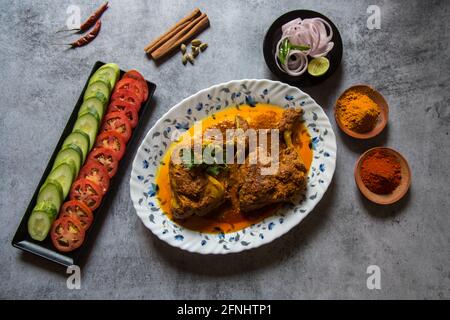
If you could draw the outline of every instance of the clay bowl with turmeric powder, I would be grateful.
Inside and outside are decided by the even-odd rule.
[[[343,92],[336,102],[334,110],[336,122],[341,130],[348,135],[357,139],[369,139],[374,137],[381,133],[386,126],[388,121],[389,106],[383,96],[375,89],[367,85],[359,84],[351,87]],[[355,106],[361,106],[362,112],[358,110],[355,111]],[[342,111],[347,107],[349,111]]]
[[[362,154],[356,162],[354,174],[356,183],[360,191],[366,198],[375,203],[383,205],[387,205],[392,204],[400,200],[407,192],[411,183],[411,171],[407,161],[400,153],[390,148],[384,147],[376,147],[368,150]],[[383,167],[385,164],[386,168]]]

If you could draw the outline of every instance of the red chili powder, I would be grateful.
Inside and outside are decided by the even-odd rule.
[[[379,194],[388,194],[392,192],[397,188],[401,181],[401,167],[397,157],[383,150],[376,150],[368,155],[363,161],[361,165],[361,177],[364,184],[370,191]]]

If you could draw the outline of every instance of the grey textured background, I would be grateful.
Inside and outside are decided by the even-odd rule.
[[[12,1],[0,0],[0,142],[0,241],[0,298],[250,298],[370,298],[450,298],[450,217],[449,213],[450,103],[449,1],[176,1],[111,1],[111,8],[104,14],[102,32],[91,45],[77,50],[65,51],[48,43],[62,41],[55,38],[54,31],[65,25],[67,5],[79,4],[84,18],[97,6],[90,1]],[[327,111],[337,135],[338,157],[334,181],[320,204],[303,223],[275,242],[255,250],[227,256],[200,256],[175,249],[158,240],[143,225],[135,214],[129,194],[129,179],[131,163],[139,143],[128,150],[132,155],[122,164],[126,169],[117,193],[82,271],[82,290],[67,290],[65,270],[51,263],[13,249],[10,242],[91,69],[96,60],[116,62],[124,69],[135,68],[158,85],[152,112],[145,126],[144,134],[163,113],[182,99],[210,85],[241,78],[272,78],[263,60],[262,49],[263,36],[273,20],[287,11],[302,8],[319,11],[333,20],[341,32],[344,44],[343,63],[335,75],[320,86],[304,89]],[[390,146],[402,152],[409,162],[413,172],[413,184],[407,197],[398,204],[387,207],[374,206],[360,196],[353,179],[354,163],[360,153],[375,145]],[[390,105],[389,126],[379,138],[363,142],[345,137],[337,128],[332,115],[333,102],[346,87],[358,83],[368,83],[380,90]],[[200,36],[211,46],[199,59],[195,67],[182,67],[179,54],[158,67],[143,54],[143,46],[196,6],[208,13],[212,27]],[[372,264],[380,265],[382,290],[366,289],[366,267]],[[381,30],[366,29],[368,4],[378,4],[381,9]]]

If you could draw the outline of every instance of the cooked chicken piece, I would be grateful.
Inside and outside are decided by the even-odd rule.
[[[171,185],[172,195],[172,207],[174,216],[180,219],[184,219],[193,215],[203,216],[220,206],[225,200],[230,200],[231,190],[235,184],[229,176],[231,172],[237,169],[236,164],[229,164],[226,171],[218,174],[217,179],[207,173],[207,166],[203,165],[191,166],[187,166],[183,164],[175,164],[172,160],[169,165],[169,177]],[[210,129],[219,129],[223,136],[223,142],[226,138],[226,129],[244,128],[244,130],[248,128],[247,122],[238,115],[234,121],[225,120],[214,126]],[[203,144],[203,148],[207,145],[216,144],[215,137],[205,137]],[[185,150],[193,150],[194,145],[192,140],[187,146]],[[226,150],[225,145],[220,145],[224,150]],[[232,141],[236,141],[237,137],[233,137]]]
[[[241,116],[237,115],[234,120],[235,121],[226,120],[222,121],[217,124],[210,127],[207,129],[219,129],[221,132],[224,140],[227,138],[226,133],[228,129],[241,129],[245,132],[249,127],[249,125],[246,120],[241,117]],[[236,139],[236,135],[232,136],[232,137],[235,142]]]
[[[173,210],[172,212],[175,217],[179,219],[184,219],[195,214],[201,216],[208,214],[214,209],[220,206],[224,201],[224,189],[221,183],[213,177],[206,174],[204,170],[200,167],[187,168],[184,164],[176,164],[171,161],[169,165],[169,177],[171,186],[172,196],[171,206]]]
[[[272,203],[284,202],[289,201],[297,197],[305,190],[307,181],[307,171],[300,156],[292,143],[291,135],[295,124],[302,116],[304,110],[291,108],[285,110],[278,124],[278,128],[283,135],[286,148],[280,150],[279,155],[279,166],[278,170],[275,174],[267,175],[261,174],[261,168],[271,166],[270,161],[263,165],[260,160],[257,164],[250,164],[250,160],[240,166],[238,175],[240,179],[238,195],[240,211],[246,212],[258,209]],[[267,154],[266,150],[259,149],[254,151],[260,153]],[[250,153],[249,158],[255,155]]]
[[[251,164],[247,163],[239,167],[239,177],[241,177],[240,185],[238,193],[239,203],[239,207],[242,212],[246,212],[261,208],[269,204],[290,201],[301,194],[305,189],[307,180],[306,173],[306,169],[301,159],[294,148],[287,148],[280,151],[279,158],[279,167],[276,174],[266,175],[261,175],[261,168],[269,165],[263,165],[259,162],[258,164]]]
[[[289,108],[284,111],[281,119],[278,125],[278,128],[283,135],[284,141],[288,147],[292,147],[293,146],[292,139],[292,133],[294,130],[296,125],[300,119],[304,112],[303,109],[297,108]]]
[[[237,213],[239,204],[237,193],[239,182],[238,172],[240,164],[237,163],[238,154],[242,153],[242,159],[245,159],[248,146],[248,136],[241,137],[237,135],[234,135],[231,142],[233,144],[234,154],[234,159],[233,163],[227,163],[227,170],[222,172],[216,177],[223,186],[225,191],[225,200],[231,202],[233,209],[234,207]],[[216,128],[220,129],[225,140],[226,137],[226,129],[241,129],[245,132],[249,128],[249,124],[245,119],[238,115],[237,115],[234,122],[226,120],[221,122],[211,128]],[[237,146],[238,143],[243,143],[242,148]],[[224,146],[224,150],[227,150],[226,146]]]
[[[280,120],[278,115],[276,112],[272,111],[267,111],[267,112],[259,114],[255,116],[250,120],[249,127],[256,130],[261,129],[266,129],[277,128],[279,120]]]
[[[288,131],[292,131],[294,127],[295,124],[299,121],[302,116],[304,112],[304,110],[300,108],[288,108],[290,109],[285,109],[283,113],[280,122],[279,120],[278,128],[281,132]]]

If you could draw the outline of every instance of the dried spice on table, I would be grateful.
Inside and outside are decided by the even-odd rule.
[[[399,161],[396,156],[382,150],[376,150],[368,155],[363,161],[361,165],[361,177],[364,184],[369,190],[377,194],[390,194],[400,185],[401,179],[401,166]]]
[[[145,51],[149,57],[155,60],[160,60],[176,50],[184,43],[197,35],[204,30],[209,27],[209,20],[208,16],[197,8],[188,15],[179,21],[163,34],[154,40],[144,48]],[[184,60],[189,61],[186,57]]]
[[[183,65],[186,65],[188,61],[193,65],[194,65],[194,61],[200,53],[200,52],[204,52],[208,46],[208,44],[207,43],[203,43],[200,39],[195,39],[191,41],[191,53],[187,53],[187,47],[184,43],[180,45],[180,49],[182,54],[182,61]]]
[[[379,117],[381,110],[377,103],[372,100],[366,93],[355,90],[349,90],[338,100],[336,112],[338,118],[342,125],[355,132],[360,133],[365,133],[371,131],[375,126]]]
[[[89,33],[73,42],[69,44],[72,47],[70,48],[75,48],[87,45],[95,39],[100,31],[101,27],[101,20],[98,20],[95,25],[94,27]]]
[[[77,33],[83,33],[87,31],[99,20],[102,15],[108,8],[108,6],[109,2],[105,2],[82,23],[79,28],[70,29],[66,29],[57,31],[58,34],[58,32],[71,31],[77,31]]]

